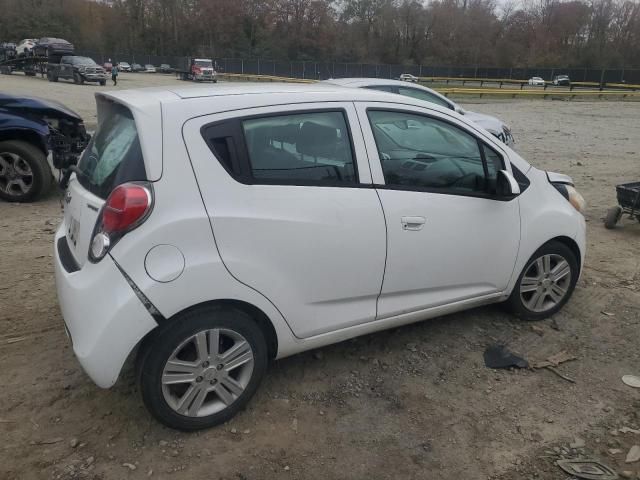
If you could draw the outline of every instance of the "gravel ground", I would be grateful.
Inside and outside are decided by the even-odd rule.
[[[294,478],[305,479],[495,479],[506,480],[566,478],[553,463],[560,457],[592,456],[631,478],[638,474],[640,463],[624,463],[629,448],[640,443],[640,428],[640,392],[621,383],[622,374],[640,374],[640,223],[626,219],[615,231],[604,230],[601,220],[607,208],[615,204],[615,184],[640,180],[640,103],[562,102],[548,100],[463,104],[466,108],[500,116],[513,126],[518,151],[538,167],[571,174],[588,202],[588,256],[584,273],[570,303],[553,319],[534,324],[518,321],[494,305],[360,338],[276,362],[250,406],[227,425],[194,434],[181,434],[158,425],[144,410],[130,372],[111,390],[99,390],[82,372],[67,341],[56,299],[51,255],[53,234],[62,213],[57,193],[40,203],[20,205],[0,204],[0,406],[0,479],[119,479],[123,478],[246,479]],[[43,96],[64,102],[84,116],[90,128],[95,125],[93,92],[113,87],[79,86],[14,75],[0,77],[0,91]],[[533,361],[564,351],[577,358],[556,368],[574,384],[547,370],[494,371],[484,367],[482,354],[486,346],[499,341]],[[171,76],[122,73],[118,88],[175,83]]]

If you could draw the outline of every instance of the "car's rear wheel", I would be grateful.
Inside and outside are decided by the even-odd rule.
[[[507,304],[515,315],[526,320],[540,320],[553,315],[563,307],[572,295],[579,273],[578,259],[569,247],[559,241],[551,241],[536,251],[529,260],[522,271],[507,302]]]
[[[255,392],[266,371],[268,360],[266,343],[263,333],[256,323],[245,313],[235,309],[209,307],[194,310],[173,319],[148,341],[139,354],[138,365],[138,377],[144,403],[151,413],[162,423],[172,428],[189,431],[215,426],[228,420],[244,407]]]
[[[23,141],[12,140],[0,142],[0,198],[12,202],[29,202],[37,199],[50,190],[53,178],[44,153],[35,146]]]

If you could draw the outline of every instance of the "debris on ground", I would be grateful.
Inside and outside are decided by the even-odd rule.
[[[619,432],[625,434],[623,433],[627,433],[640,434],[640,430],[638,429],[634,429],[626,426],[619,429]]]
[[[556,464],[565,472],[575,477],[586,480],[615,480],[619,477],[614,470],[603,464],[595,460],[589,459],[582,459],[578,460],[572,459],[564,459],[556,461]]]
[[[531,328],[531,330],[540,336],[543,336],[544,334],[544,329],[536,325],[532,325]]]
[[[635,388],[640,388],[640,378],[639,376],[631,375],[624,375],[622,378],[623,383],[624,383],[628,386]]]
[[[640,446],[638,445],[633,445],[630,449],[626,456],[625,463],[634,463],[640,461]]]
[[[564,351],[559,352],[559,353],[549,356],[546,360],[537,362],[533,362],[531,366],[532,369],[540,369],[544,368],[550,371],[559,377],[571,383],[576,383],[575,380],[565,375],[558,371],[555,367],[563,363],[574,360],[578,358]]]
[[[585,447],[585,442],[583,439],[576,437],[573,442],[569,444],[570,448],[575,449],[577,449]]]
[[[486,366],[490,368],[500,369],[516,367],[517,368],[528,368],[529,364],[527,360],[513,353],[505,345],[493,345],[486,348],[484,355],[484,361]]]
[[[546,360],[538,362],[533,362],[531,366],[532,368],[537,369],[551,367],[556,367],[563,363],[578,359],[575,356],[570,354],[563,350],[556,354],[549,356]]]
[[[60,442],[64,439],[60,437],[56,437],[56,438],[42,440],[32,441],[29,443],[32,445],[48,445],[58,443]]]

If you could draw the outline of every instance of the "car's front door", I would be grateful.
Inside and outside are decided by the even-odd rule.
[[[383,213],[378,196],[372,187],[368,161],[354,106],[350,103],[304,104],[254,109],[193,119],[183,129],[185,140],[209,215],[219,253],[229,271],[236,279],[263,294],[280,310],[296,336],[303,338],[375,320],[376,304],[382,283],[386,250],[386,233]]]
[[[510,169],[505,153],[475,130],[452,117],[428,109],[390,104],[356,104],[363,130],[372,169],[372,176],[382,203],[387,224],[388,248],[384,281],[378,304],[378,319],[497,294],[506,288],[513,271],[520,241],[520,219],[517,199],[500,199],[494,194],[498,169]]]
[[[59,69],[59,76],[62,78],[68,79],[73,77],[73,69],[72,65],[70,61],[64,58],[61,61]]]

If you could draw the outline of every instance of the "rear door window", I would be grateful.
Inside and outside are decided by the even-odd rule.
[[[103,122],[102,121],[84,153],[78,165],[80,172],[77,176],[80,183],[88,190],[105,200],[115,187],[126,182],[147,180],[141,148],[135,122],[130,110],[121,105],[114,104],[109,107],[109,112]]]
[[[273,116],[246,120],[242,122],[252,174],[256,181],[272,183],[293,183],[324,184],[328,183],[345,184],[353,184],[357,181],[349,132],[342,112],[310,112],[308,113]]]

